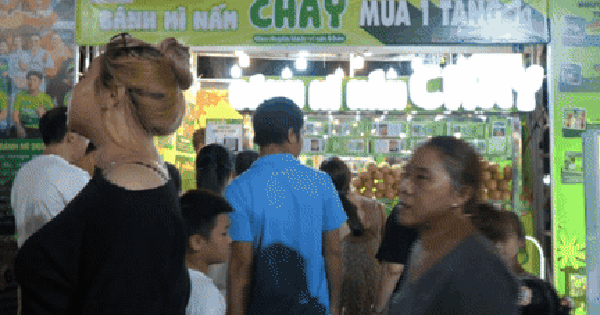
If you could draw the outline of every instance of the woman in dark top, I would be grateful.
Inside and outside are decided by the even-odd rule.
[[[381,267],[374,256],[379,247],[383,236],[386,214],[382,204],[374,200],[360,196],[350,191],[351,172],[347,165],[336,156],[323,162],[319,170],[326,172],[331,178],[335,186],[347,216],[349,229],[343,238],[344,273],[340,306],[342,315],[361,315],[370,313],[371,307],[374,303],[378,289],[381,272]]]
[[[417,228],[419,232],[419,238],[412,248],[407,277],[398,294],[392,298],[389,314],[397,315],[404,314],[417,315],[428,314],[435,315],[444,314],[517,315],[518,284],[515,277],[500,258],[494,245],[479,233],[465,214],[476,211],[478,202],[477,193],[480,183],[480,158],[472,146],[461,140],[453,137],[434,137],[417,149],[410,161],[404,168],[405,172],[400,184],[399,223]]]
[[[382,265],[382,268],[378,293],[374,307],[374,314],[385,314],[386,308],[392,295],[398,292],[406,277],[406,271],[409,267],[408,262],[410,259],[410,252],[412,245],[418,240],[418,230],[414,228],[404,226],[398,223],[399,208],[395,206],[386,221],[384,236],[376,256]]]
[[[180,45],[174,38],[166,39],[157,45],[150,45],[121,33],[108,44],[105,53],[93,60],[89,70],[74,89],[68,124],[70,130],[89,138],[98,148],[96,168],[92,179],[62,212],[25,242],[18,253],[15,271],[22,290],[22,314],[184,314],[189,297],[190,285],[185,262],[185,236],[175,187],[154,145],[153,137],[172,134],[178,127],[186,110],[182,91],[191,85],[188,48]]]

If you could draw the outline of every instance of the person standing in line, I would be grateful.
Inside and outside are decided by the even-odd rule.
[[[84,187],[90,181],[90,176],[82,169],[73,164],[84,156],[88,140],[74,133],[67,131],[67,108],[56,108],[47,112],[40,120],[40,129],[45,147],[43,153],[22,166],[17,173],[11,191],[11,206],[15,215],[17,235],[17,243],[20,248],[28,238],[62,211],[65,207]]]
[[[301,309],[306,314],[339,314],[343,265],[341,247],[341,234],[347,218],[335,187],[327,174],[304,165],[297,160],[302,148],[302,129],[304,121],[301,109],[291,100],[280,96],[264,101],[255,112],[253,122],[255,134],[254,141],[260,148],[260,157],[248,170],[232,181],[226,190],[225,195],[235,211],[231,214],[232,256],[229,264],[228,281],[228,315],[251,315],[290,314]],[[297,267],[305,276],[306,286],[300,286],[284,280],[292,276],[284,263],[269,259],[279,254],[267,250],[291,252],[303,265]],[[281,281],[271,280],[274,273]],[[278,287],[273,287],[267,283],[275,283]],[[264,274],[269,269],[273,274]]]
[[[15,276],[22,289],[23,315],[85,314],[90,315],[111,314],[184,315],[190,292],[190,280],[185,262],[186,242],[184,225],[174,184],[154,143],[154,137],[170,135],[180,127],[185,111],[184,91],[192,85],[189,48],[170,37],[153,46],[123,33],[112,38],[106,46],[105,52],[93,60],[90,67],[75,88],[68,112],[68,130],[89,138],[98,148],[95,172],[90,182],[66,207],[63,211],[34,234],[20,248],[15,263]]]
[[[226,187],[233,175],[233,170],[231,160],[231,154],[229,150],[222,145],[214,143],[202,147],[198,152],[196,159],[196,183],[197,189],[205,189],[213,192],[221,196],[223,196]],[[228,262],[223,262],[209,266],[207,275],[212,279],[222,294],[226,297],[227,287],[227,276]]]
[[[235,177],[239,176],[247,170],[259,157],[259,156],[258,152],[251,150],[246,150],[236,154],[235,159]]]
[[[392,295],[398,293],[401,286],[406,278],[406,272],[409,268],[408,263],[410,259],[411,248],[418,238],[418,230],[413,228],[402,225],[399,222],[400,209],[395,206],[387,219],[385,227],[384,237],[376,256],[382,266],[379,289],[374,306],[374,314],[386,314]]]
[[[331,178],[335,186],[347,216],[349,229],[343,239],[344,265],[344,277],[341,297],[340,314],[351,315],[361,315],[370,313],[379,289],[381,270],[381,266],[374,256],[379,248],[383,236],[386,219],[386,213],[382,204],[374,200],[356,195],[350,191],[351,172],[347,165],[336,156],[323,162],[319,170],[326,172]]]
[[[573,304],[569,297],[565,297],[560,299],[552,285],[532,274],[526,272],[518,262],[518,256],[519,248],[525,246],[525,232],[521,222],[516,213],[496,208],[491,203],[481,203],[477,212],[471,218],[473,223],[483,236],[487,238],[495,244],[501,257],[505,262],[516,274],[521,284],[519,305],[521,315],[568,315],[573,308]]]
[[[189,269],[192,288],[189,302],[186,311],[186,315],[202,315],[206,314],[225,315],[226,311],[226,305],[224,296],[207,275],[209,266],[225,262],[229,259],[230,253],[231,238],[229,234],[229,213],[234,211],[223,197],[210,191],[201,189],[186,192],[181,198],[180,202],[182,214],[186,228],[188,241],[187,246],[186,263]]]
[[[389,315],[437,315],[442,314],[517,315],[519,286],[515,276],[498,255],[495,245],[479,233],[467,215],[476,213],[479,202],[477,193],[480,186],[480,157],[473,147],[464,141],[453,137],[439,136],[430,139],[417,149],[404,169],[405,173],[400,182],[399,223],[419,230],[419,238],[412,248],[407,277],[398,294],[392,298]]]

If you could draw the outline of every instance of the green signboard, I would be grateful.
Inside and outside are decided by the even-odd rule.
[[[80,46],[104,44],[113,36],[121,32],[128,32],[139,38],[151,42],[157,42],[166,37],[175,37],[192,46],[229,46],[282,45],[327,46],[336,45],[359,46],[373,46],[407,44],[451,43],[539,43],[548,41],[547,21],[547,0],[527,0],[517,1],[495,0],[460,1],[452,0],[255,0],[214,0],[167,2],[160,0],[135,1],[131,0],[79,0],[77,7],[77,40]]]
[[[586,256],[586,205],[584,195],[585,184],[584,159],[582,152],[582,135],[587,131],[597,128],[600,121],[600,73],[600,55],[597,47],[600,41],[598,17],[600,16],[600,3],[596,1],[555,1],[550,2],[552,37],[550,71],[550,105],[552,109],[553,173],[553,222],[554,282],[559,293],[573,297],[576,303],[576,314],[597,314],[600,310],[597,304],[586,304],[586,280],[590,281],[590,290],[593,279],[586,279],[586,269],[590,270]]]

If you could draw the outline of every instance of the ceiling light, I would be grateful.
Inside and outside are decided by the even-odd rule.
[[[295,68],[298,70],[303,71],[307,69],[307,60],[305,57],[301,57],[297,59],[296,58],[295,64]]]
[[[285,79],[291,79],[293,77],[293,73],[289,67],[286,67],[282,72],[282,78]]]
[[[233,78],[237,79],[241,78],[242,74],[242,70],[238,65],[234,65],[231,69],[230,73]]]

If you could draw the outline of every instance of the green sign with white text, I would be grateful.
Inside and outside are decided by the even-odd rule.
[[[541,43],[548,41],[547,20],[547,0],[306,0],[217,0],[166,2],[159,0],[78,0],[77,39],[79,45],[91,46],[104,44],[113,36],[121,32],[127,32],[148,42],[157,42],[166,37],[176,37],[191,46],[317,45],[372,46],[410,44],[445,43]]]

